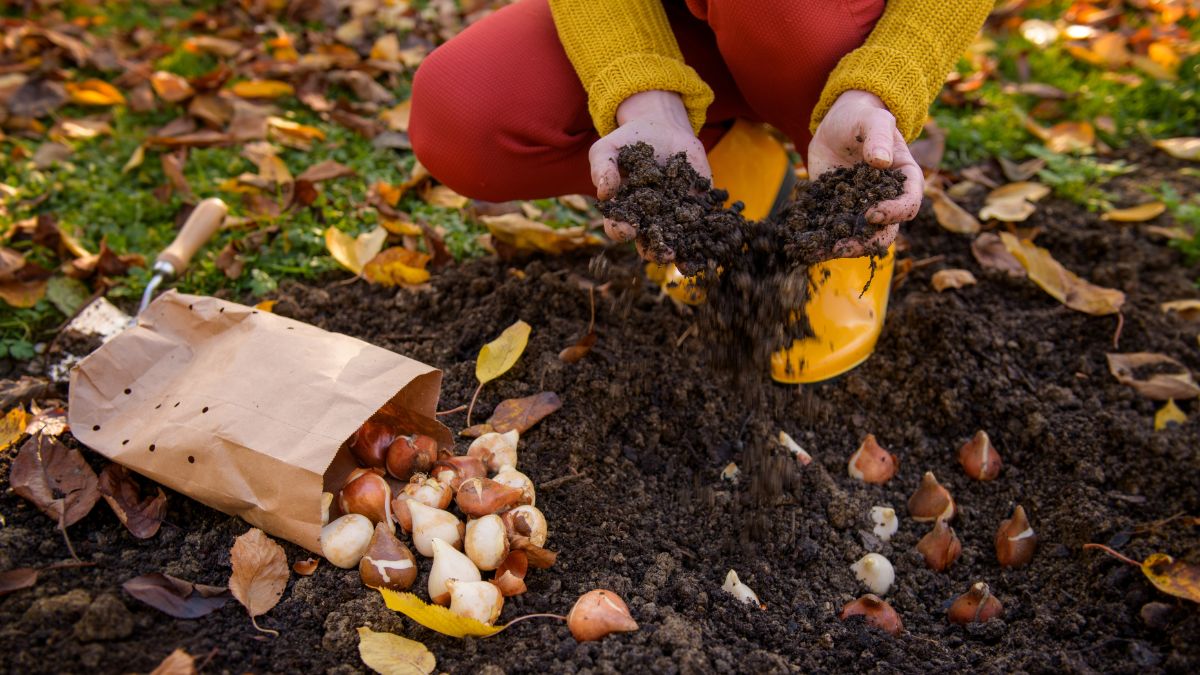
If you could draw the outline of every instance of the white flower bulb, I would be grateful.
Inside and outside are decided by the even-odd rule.
[[[744,603],[755,605],[761,608],[765,609],[765,605],[760,602],[758,597],[754,591],[741,582],[736,572],[731,569],[728,573],[724,582],[722,589]]]
[[[481,581],[480,571],[468,557],[440,538],[433,538],[432,543],[434,552],[432,565],[428,579],[428,590],[431,601],[444,606],[450,603],[450,592],[446,582],[452,579],[460,581]]]
[[[874,523],[873,532],[881,541],[889,541],[898,529],[898,519],[893,508],[882,506],[876,506],[871,509],[870,516]]]
[[[862,582],[875,594],[881,596],[885,595],[895,580],[895,574],[893,566],[884,556],[877,553],[868,553],[850,567],[857,577]]]

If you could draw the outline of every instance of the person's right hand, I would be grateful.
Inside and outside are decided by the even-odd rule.
[[[684,151],[691,165],[704,177],[711,178],[711,172],[704,147],[693,131],[687,112],[680,96],[673,92],[654,90],[634,94],[621,103],[617,110],[618,128],[596,142],[589,151],[592,180],[597,189],[597,198],[604,200],[614,197],[622,181],[616,160],[621,147],[641,141],[654,147],[656,161],[664,165],[670,157]],[[624,242],[634,238],[637,230],[632,224],[605,219],[604,226],[607,235],[615,241]],[[668,252],[653,261],[664,264],[673,260],[673,253]],[[646,256],[639,245],[639,254]]]

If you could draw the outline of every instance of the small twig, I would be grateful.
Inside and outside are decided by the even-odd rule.
[[[1134,529],[1134,532],[1139,534],[1151,532],[1174,521],[1184,517],[1188,514],[1185,510],[1168,517],[1141,525]]]
[[[271,629],[263,628],[258,625],[256,621],[256,617],[251,616],[252,624],[256,630],[265,633],[270,634],[274,637],[278,637],[280,635],[279,631]]]
[[[359,280],[364,278],[361,273],[350,278],[337,282],[330,284],[335,287],[339,287],[349,285]]]
[[[542,484],[537,488],[540,490],[545,490],[554,488],[581,477],[584,476],[586,472],[579,472],[572,469],[573,473],[550,480]]]
[[[466,426],[470,428],[473,408],[484,383],[480,382],[473,395],[469,406],[467,410]]]
[[[910,269],[913,270],[918,269],[944,261],[947,256],[940,254],[922,259],[913,261]]]
[[[1113,336],[1113,349],[1119,349],[1119,341],[1124,325],[1124,317],[1123,312],[1117,312],[1118,320],[1117,326]]]
[[[1101,550],[1113,557],[1117,559],[1137,567],[1141,567],[1141,563],[1134,560],[1126,556],[1103,544],[1091,543],[1083,544],[1083,549],[1096,549]]]
[[[594,331],[595,317],[595,306],[594,295],[595,287],[591,286],[589,289],[590,313],[590,319],[587,332],[589,335]]]
[[[518,623],[522,622],[529,619],[540,618],[551,618],[566,622],[567,618],[565,616],[547,613],[540,613],[538,614],[530,614],[519,617],[505,624],[504,629],[507,629]]]
[[[68,535],[65,523],[66,506],[64,501],[60,514],[59,523],[59,528],[63,536],[64,540],[72,558],[76,561],[82,562],[76,552]]]
[[[218,652],[218,647],[214,646],[210,651],[203,661],[199,664],[194,667],[197,672],[203,670],[212,660],[216,656]]]
[[[67,561],[53,564],[40,568],[40,571],[45,571],[63,569],[67,569],[91,567],[98,566],[95,562],[75,560],[76,561]]]
[[[464,410],[468,407],[464,404],[448,410],[443,411],[435,412],[435,417],[449,415],[457,413]]]
[[[680,347],[684,341],[694,333],[695,333],[697,329],[697,325],[693,322],[677,339],[675,343],[676,348]]]

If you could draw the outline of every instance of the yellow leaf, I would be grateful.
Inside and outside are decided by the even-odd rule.
[[[240,97],[250,99],[271,99],[292,95],[294,91],[293,86],[285,82],[274,80],[255,80],[239,82],[231,86],[231,92]]]
[[[125,104],[125,98],[117,89],[107,82],[96,79],[90,79],[83,82],[75,83],[67,82],[65,86],[71,102],[82,105],[107,106]]]
[[[434,631],[450,636],[459,638],[468,636],[487,637],[501,632],[506,626],[489,626],[481,622],[454,614],[444,607],[427,604],[412,593],[400,593],[384,588],[379,588],[388,609],[402,613],[414,621]]]
[[[337,262],[347,269],[357,274],[361,274],[365,264],[376,256],[382,249],[387,236],[386,230],[377,227],[369,232],[361,234],[356,238],[352,238],[346,233],[331,226],[325,232],[326,247]]]
[[[498,216],[484,216],[480,218],[496,241],[522,251],[540,251],[553,254],[560,254],[578,249],[601,244],[602,240],[587,232],[583,226],[555,229],[539,222],[531,220],[520,214],[511,213]]]
[[[403,284],[415,285],[428,281],[430,274],[425,268],[430,259],[429,255],[398,246],[380,252],[364,265],[362,274],[368,281],[385,286],[393,286]]]
[[[379,116],[382,121],[386,124],[391,131],[404,132],[408,131],[411,109],[411,99],[400,103],[389,109],[384,110]]]
[[[1048,137],[1045,141],[1046,148],[1055,153],[1067,153],[1080,152],[1091,149],[1095,143],[1095,130],[1092,124],[1086,122],[1063,122],[1055,125],[1048,130]]]
[[[410,221],[388,218],[380,218],[380,224],[391,233],[403,236],[421,236],[423,232],[420,226]]]
[[[1154,146],[1162,150],[1174,158],[1195,161],[1200,161],[1200,137],[1178,137],[1180,138],[1161,139],[1154,142]]]
[[[977,283],[976,279],[970,271],[963,269],[945,269],[935,272],[932,278],[931,283],[935,290],[940,293],[949,288],[959,289]]]
[[[1144,222],[1155,218],[1165,212],[1167,206],[1163,203],[1155,201],[1126,208],[1108,211],[1101,216],[1101,220],[1116,222]]]
[[[1026,181],[1020,181],[1001,186],[991,191],[985,198],[985,203],[990,203],[1002,200],[1015,199],[1023,199],[1033,202],[1038,201],[1050,194],[1051,188],[1041,183]]]
[[[0,418],[0,452],[4,452],[24,434],[28,421],[28,415],[20,405],[11,410],[2,418]]]
[[[140,166],[144,161],[146,148],[145,144],[141,144],[136,148],[127,161],[122,170],[122,173],[126,173]]]
[[[273,309],[277,302],[276,300],[264,300],[254,305],[254,308],[261,311],[273,313]]]
[[[1193,321],[1200,320],[1200,299],[1185,299],[1165,302],[1160,305],[1161,310],[1165,313],[1176,312],[1186,321]]]
[[[360,638],[359,653],[363,663],[368,667],[381,675],[428,675],[436,668],[436,657],[420,642],[389,633],[373,631],[365,626],[357,629]]]
[[[429,186],[422,194],[423,199],[430,205],[456,209],[460,209],[466,206],[469,201],[468,198],[457,193],[447,186],[441,185]]]
[[[1192,565],[1182,561],[1176,561],[1169,555],[1161,553],[1155,553],[1146,558],[1141,564],[1141,568],[1144,574],[1157,589],[1168,594],[1200,603],[1200,566]]]
[[[279,117],[272,116],[267,118],[268,129],[271,137],[284,145],[292,148],[306,151],[310,149],[314,140],[324,140],[326,136],[323,131],[315,127],[304,125]]]
[[[390,206],[396,206],[406,189],[403,185],[392,185],[383,181],[375,182],[373,187],[380,197]]]
[[[1015,197],[1007,199],[1002,199],[986,203],[979,213],[980,218],[986,220],[999,220],[1005,222],[1022,222],[1027,219],[1036,211],[1036,206],[1023,198]]]
[[[1118,290],[1096,286],[1072,273],[1055,260],[1048,251],[1026,240],[1020,240],[1008,232],[999,232],[1005,247],[1023,266],[1032,280],[1050,295],[1071,309],[1098,316],[1113,314],[1119,312],[1125,300],[1125,294]]]
[[[481,349],[476,363],[476,375],[481,384],[491,381],[508,371],[517,361],[526,347],[532,327],[523,320],[519,320],[503,331],[497,339],[484,345]]]
[[[157,71],[151,75],[150,82],[156,94],[165,101],[175,103],[183,100],[193,95],[194,91],[186,79],[176,74],[165,71]]]
[[[46,279],[36,281],[14,281],[0,282],[0,299],[13,307],[20,308],[32,308],[38,301],[44,297],[48,283]]]
[[[1165,429],[1171,422],[1180,425],[1185,423],[1187,419],[1186,414],[1178,407],[1173,399],[1168,399],[1167,403],[1159,410],[1156,412],[1154,420],[1154,430],[1159,431]]]
[[[926,189],[925,194],[930,198],[938,223],[945,229],[952,232],[965,234],[979,232],[981,227],[979,222],[975,217],[952,200],[942,189],[931,187]]]

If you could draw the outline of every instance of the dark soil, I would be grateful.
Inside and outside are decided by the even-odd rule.
[[[581,362],[567,366],[556,355],[588,330],[587,258],[537,259],[520,265],[485,259],[443,271],[423,290],[390,290],[358,284],[283,288],[278,310],[445,368],[443,409],[467,402],[474,387],[474,359],[481,345],[519,317],[534,327],[528,350],[512,371],[484,388],[476,414],[483,418],[500,400],[553,389],[565,405],[523,436],[520,467],[538,484],[578,475],[539,492],[559,564],[529,574],[529,593],[507,603],[503,619],[541,611],[565,612],[579,593],[602,586],[622,595],[642,630],[580,645],[556,622],[528,622],[490,639],[443,638],[385,609],[378,595],[362,587],[357,574],[322,564],[311,578],[292,577],[281,603],[258,621],[282,634],[276,639],[257,633],[236,603],[197,621],[172,620],[122,593],[123,580],[158,570],[199,583],[226,584],[230,546],[248,526],[172,492],[166,525],[152,541],[133,540],[103,503],[70,530],[77,550],[97,568],[47,571],[38,586],[0,598],[0,672],[148,672],[176,646],[211,660],[204,672],[361,672],[355,627],[396,632],[426,643],[447,672],[1050,672],[1197,672],[1200,668],[1200,615],[1196,605],[1157,592],[1138,570],[1081,546],[1103,541],[1138,559],[1159,551],[1200,564],[1200,539],[1191,518],[1153,524],[1177,514],[1200,515],[1200,412],[1195,401],[1181,403],[1190,421],[1155,433],[1151,422],[1158,403],[1142,399],[1106,372],[1116,321],[1069,311],[1026,280],[978,268],[966,238],[940,230],[928,209],[908,229],[908,257],[945,259],[915,268],[896,288],[878,352],[861,367],[837,380],[807,387],[766,387],[759,428],[727,375],[710,369],[706,342],[683,337],[695,320],[642,281],[597,296],[597,346]],[[1041,228],[1037,241],[1082,277],[1129,293],[1119,351],[1161,351],[1200,371],[1196,326],[1159,310],[1160,301],[1195,296],[1199,269],[1136,227],[1104,223],[1072,204],[1049,200],[1027,224]],[[933,470],[958,500],[963,556],[944,574],[926,570],[914,546],[927,529],[905,517],[904,504],[925,470]],[[67,557],[53,523],[7,489],[0,496],[0,569],[47,565]],[[898,579],[887,597],[903,618],[906,632],[895,639],[837,614],[843,604],[863,593],[849,566],[868,550],[888,555]],[[992,533],[1017,502],[1025,507],[1041,540],[1029,567],[1003,571],[993,558]],[[847,477],[846,459],[867,432],[900,457],[899,475],[885,486],[866,486]],[[1004,619],[981,626],[953,627],[943,617],[949,601],[982,579],[1005,605]],[[1006,462],[998,480],[979,484],[961,473],[954,450],[980,427],[988,430]],[[771,473],[789,460],[748,457],[746,449],[782,427],[815,457],[803,470]],[[901,531],[886,544],[870,535],[869,507],[889,503],[901,514]],[[933,292],[928,279],[940,267],[969,268],[980,282],[959,291]],[[739,603],[719,589],[730,567],[767,603],[766,611]],[[749,512],[746,497],[753,482],[776,482],[782,496]],[[1176,172],[1180,165],[1156,156],[1153,166],[1197,190],[1199,181]],[[615,272],[641,268],[630,252],[611,260]],[[736,484],[718,477],[730,460],[743,468]],[[7,479],[12,453],[0,458],[0,475]],[[761,530],[766,539],[749,545],[749,527]],[[289,562],[309,555],[287,544]],[[459,413],[445,419],[455,429],[465,422]]]
[[[904,175],[896,170],[882,171],[863,164],[828,171],[816,180],[799,183],[787,208],[761,221],[748,221],[741,215],[742,203],[723,208],[728,192],[712,188],[710,180],[698,175],[681,152],[659,167],[652,146],[642,142],[623,147],[617,159],[624,183],[615,198],[598,205],[606,217],[636,226],[636,240],[649,259],[674,262],[685,275],[693,276],[707,301],[696,310],[698,334],[710,347],[708,354],[714,367],[759,381],[754,375],[768,368],[771,353],[812,335],[812,327],[801,309],[806,307],[812,284],[807,267],[830,258],[838,243],[849,238],[867,242],[882,226],[868,223],[864,216],[869,207],[902,195]],[[867,251],[873,256],[884,256],[886,248]]]

